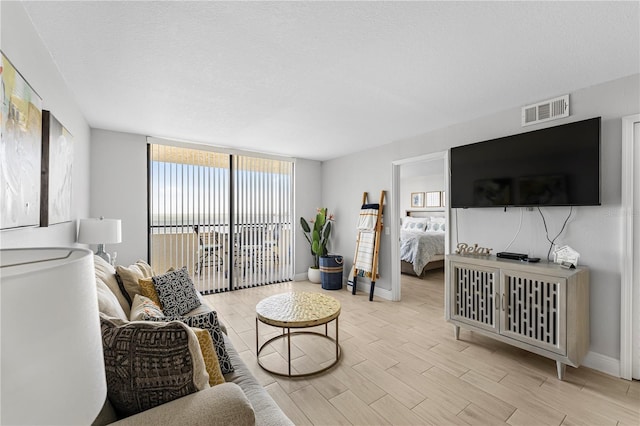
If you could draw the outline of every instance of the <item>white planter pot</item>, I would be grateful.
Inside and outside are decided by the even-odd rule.
[[[321,283],[321,277],[320,270],[319,268],[315,268],[309,267],[308,272],[308,279],[310,282],[317,283]]]

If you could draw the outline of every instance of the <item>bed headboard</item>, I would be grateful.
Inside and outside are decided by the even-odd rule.
[[[435,209],[431,210],[406,210],[406,216],[409,217],[415,217],[419,218],[430,217],[445,217],[445,210],[443,209]]]

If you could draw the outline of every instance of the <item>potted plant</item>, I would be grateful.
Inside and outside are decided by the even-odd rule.
[[[327,215],[327,208],[319,208],[314,220],[310,220],[314,227],[312,229],[304,217],[300,217],[300,223],[306,238],[310,245],[311,254],[314,260],[313,265],[309,267],[308,274],[309,281],[317,283],[320,283],[319,257],[327,255],[327,245],[331,231],[333,215]]]

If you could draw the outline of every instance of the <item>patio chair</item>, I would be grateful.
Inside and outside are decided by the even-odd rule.
[[[195,232],[198,237],[199,246],[198,249],[198,256],[195,270],[196,274],[201,274],[204,267],[215,266],[217,272],[223,263],[223,259],[220,255],[223,248],[218,232],[210,231],[204,232],[204,226],[193,225],[193,227]]]

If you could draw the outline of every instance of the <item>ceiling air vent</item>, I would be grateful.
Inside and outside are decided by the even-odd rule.
[[[557,119],[569,116],[569,95],[565,95],[559,97],[526,106],[522,108],[522,126],[526,126],[539,123]]]

